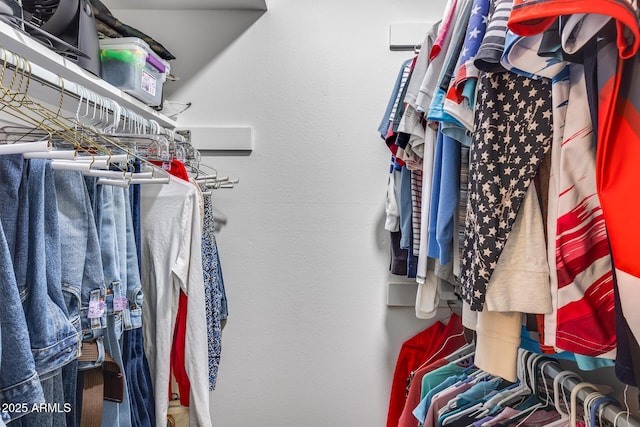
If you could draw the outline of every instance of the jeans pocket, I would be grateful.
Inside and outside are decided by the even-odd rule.
[[[31,347],[38,374],[43,376],[52,371],[61,368],[77,357],[80,342],[78,332],[61,308],[47,297],[42,301],[32,301],[26,312],[26,316],[31,343]]]

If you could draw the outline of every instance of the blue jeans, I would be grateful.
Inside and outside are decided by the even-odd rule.
[[[0,366],[0,402],[9,408],[16,408],[12,411],[0,413],[0,416],[5,422],[23,415],[23,404],[39,403],[44,402],[44,394],[36,370],[35,365],[28,338],[28,329],[13,270],[9,247],[5,238],[2,222],[0,220],[0,301],[2,301],[2,308],[0,312],[0,329],[2,333],[0,353],[5,355]],[[6,181],[0,179],[0,186]],[[3,163],[0,159],[0,171]]]
[[[32,412],[10,423],[8,427],[69,427],[66,421],[65,406],[65,398],[63,388],[63,381],[61,372],[59,369],[53,376],[41,382],[47,404],[56,404],[55,409],[50,411],[36,412]]]
[[[107,312],[107,326],[105,340],[105,349],[119,365],[125,378],[123,399],[122,403],[104,402],[103,425],[127,427],[131,425],[131,420],[129,396],[126,374],[123,363],[120,340],[123,330],[122,318],[123,314],[121,310],[116,310],[114,303],[116,298],[126,297],[126,271],[123,275],[122,269],[126,267],[126,221],[125,202],[126,196],[123,188],[108,186],[96,186],[94,200],[96,217],[101,219],[97,225],[101,251],[102,263],[107,292],[105,300]]]
[[[16,320],[17,310],[21,307],[26,322],[26,329],[18,324],[11,332],[20,334],[9,339],[5,333],[5,345],[10,344],[12,348],[6,347],[5,354],[15,355],[3,364],[0,388],[8,387],[2,394],[2,401],[10,402],[16,392],[20,394],[30,389],[26,396],[15,402],[24,404],[30,402],[29,395],[35,393],[38,400],[46,397],[42,392],[42,385],[34,386],[34,378],[24,378],[24,386],[16,389],[12,379],[25,373],[25,365],[16,361],[23,359],[27,365],[34,364],[40,380],[52,390],[61,387],[59,369],[77,357],[79,346],[79,337],[76,329],[69,319],[60,284],[60,255],[56,199],[54,189],[53,172],[49,162],[44,160],[25,162],[21,156],[4,156],[0,161],[0,194],[4,194],[0,215],[6,234],[6,253],[9,259],[3,262],[4,286],[8,289],[14,285],[23,306],[12,308],[14,319],[9,320],[3,315],[2,323],[6,325]],[[10,414],[14,419],[26,413],[25,409]],[[22,348],[25,343],[30,349],[31,357],[25,355]],[[12,364],[19,368],[16,372],[5,372],[5,368],[12,371]],[[12,296],[6,295],[8,304],[12,303]],[[13,275],[8,269],[13,266]]]
[[[137,215],[133,213],[136,209],[131,200],[139,200],[139,192],[135,196],[131,196],[130,192],[136,192],[136,190],[125,191],[124,207],[126,236],[125,239],[126,251],[123,255],[127,258],[125,264],[126,274],[122,276],[126,282],[126,295],[129,302],[129,306],[127,314],[125,317],[125,330],[142,327],[142,315],[143,293],[140,278],[139,245],[137,244],[134,219],[136,217],[139,225],[139,211]],[[135,188],[140,185],[134,185]],[[139,201],[137,210],[139,210]]]
[[[62,253],[65,254],[62,264],[62,286],[71,320],[79,316],[84,341],[91,341],[103,335],[102,329],[106,326],[106,310],[104,316],[89,319],[88,314],[92,296],[104,297],[106,292],[97,229],[89,194],[83,182],[83,175],[79,172],[58,170],[55,175],[56,192],[58,203],[58,209],[61,245]]]
[[[132,185],[129,190],[129,199],[126,205],[127,215],[127,295],[129,302],[130,325],[125,322],[125,331],[123,339],[123,357],[130,394],[130,399],[132,419],[132,427],[155,427],[155,402],[148,363],[144,353],[142,327],[142,310],[143,296],[140,278],[140,185]],[[139,170],[138,164],[135,170]]]
[[[123,343],[123,356],[125,360],[125,368],[130,388],[130,399],[132,419],[132,426],[149,427],[155,426],[155,403],[148,363],[144,354],[142,327],[130,330],[125,331]]]
[[[92,295],[105,296],[105,288],[100,249],[91,201],[81,172],[57,170],[55,175],[55,179],[58,207],[61,249],[64,256],[62,264],[62,288],[68,312],[78,331],[82,333],[83,341],[97,341],[99,350],[103,350],[103,329],[106,325],[106,315],[92,319],[87,318]],[[67,427],[79,426],[78,400],[76,396],[78,370],[100,365],[104,357],[103,351],[98,360],[93,363],[84,362],[80,365],[76,360],[62,369],[65,402],[70,403],[72,410],[67,416]]]
[[[28,164],[28,215],[29,219],[28,246],[28,267],[26,288],[20,292],[25,296],[23,304],[29,330],[29,335],[37,371],[41,380],[48,378],[49,373],[54,373],[78,357],[80,341],[78,331],[69,319],[61,287],[61,268],[60,241],[58,231],[58,213],[54,179],[50,161],[44,160],[30,160]]]

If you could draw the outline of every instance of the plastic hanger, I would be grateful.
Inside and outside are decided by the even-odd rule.
[[[556,411],[560,414],[560,419],[552,422],[544,427],[556,427],[567,426],[570,421],[570,417],[569,413],[564,411],[560,403],[560,398],[561,394],[564,396],[563,388],[564,380],[570,377],[578,378],[579,381],[583,381],[574,372],[566,370],[568,371],[562,371],[554,377],[553,388],[553,395],[554,399],[553,403]],[[568,407],[565,401],[565,407]]]
[[[0,145],[0,155],[15,154],[20,154],[34,152],[47,152],[49,145],[48,141],[43,141],[31,142],[11,144],[6,144]]]
[[[576,427],[577,419],[577,396],[579,391],[585,388],[589,387],[597,391],[599,389],[594,384],[587,382],[581,382],[574,387],[571,391],[571,395],[570,400],[571,404],[570,415],[570,427]]]
[[[472,343],[467,343],[458,349],[454,351],[450,354],[443,358],[451,363],[455,363],[459,361],[464,360],[475,353],[475,342],[470,342]]]
[[[441,351],[445,348],[449,341],[455,338],[464,336],[464,330],[461,332],[447,337],[441,347],[435,352],[424,362],[417,368],[414,370],[417,371],[428,365],[433,361],[435,357],[439,355]]]
[[[530,382],[527,386],[532,390],[532,394],[525,400],[521,406],[525,406],[520,413],[502,422],[503,425],[510,425],[516,423],[515,427],[518,427],[525,423],[531,416],[539,410],[551,406],[552,400],[550,396],[546,379],[543,372],[543,368],[538,369],[539,364],[544,365],[551,362],[540,355],[535,354],[529,356],[527,360],[527,368]],[[540,373],[545,392],[544,400],[537,394],[537,382],[536,373]]]
[[[599,391],[591,393],[587,395],[583,401],[583,416],[586,427],[596,427],[595,420],[596,419],[592,419],[591,415],[599,407],[604,406],[609,403],[615,402],[615,399],[607,397]]]
[[[477,412],[476,417],[477,419],[481,419],[489,415],[494,412],[502,409],[504,404],[510,401],[514,397],[519,396],[523,389],[522,383],[524,376],[523,372],[524,372],[525,357],[527,353],[523,351],[519,351],[517,361],[517,376],[520,381],[502,389],[497,394],[486,401],[481,409]]]
[[[507,396],[496,404],[496,408],[504,408],[509,403],[517,398],[521,398],[528,395],[532,392],[527,383],[527,360],[529,353],[519,348],[518,355],[517,376],[519,380],[518,386]]]
[[[613,421],[613,427],[617,427],[617,423],[618,417],[620,417],[622,415],[626,415],[627,419],[627,425],[629,425],[628,418],[629,420],[630,411],[628,410],[624,411],[621,411],[616,414]]]

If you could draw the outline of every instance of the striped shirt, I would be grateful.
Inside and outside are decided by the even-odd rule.
[[[422,213],[421,209],[422,205],[422,184],[423,178],[421,169],[412,170],[411,192],[412,198],[412,218],[413,240],[412,244],[413,253],[415,256],[419,256],[420,246],[421,220]]]
[[[507,24],[511,11],[513,0],[496,0],[492,3],[489,15],[489,22],[481,45],[476,56],[474,63],[479,70],[490,72],[497,72],[503,70],[500,62],[504,49],[505,43],[505,37],[507,30]]]

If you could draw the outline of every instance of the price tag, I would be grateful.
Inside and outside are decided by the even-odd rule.
[[[89,304],[88,317],[89,319],[93,319],[100,318],[104,315],[106,306],[105,302],[102,300],[90,300]]]
[[[126,297],[117,297],[119,298],[114,298],[113,303],[114,311],[117,312],[123,311],[127,309],[128,307],[128,301]]]

